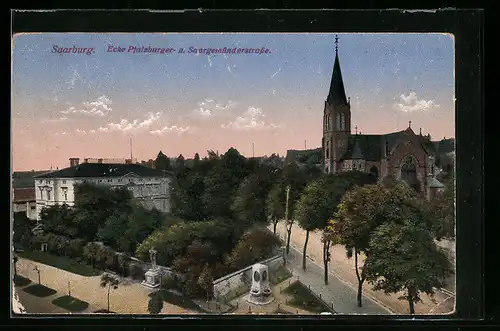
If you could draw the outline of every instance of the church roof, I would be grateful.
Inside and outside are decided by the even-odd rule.
[[[341,71],[338,55],[338,51],[336,49],[336,53],[335,60],[333,70],[327,102],[331,104],[342,104],[346,105],[348,102],[346,95],[343,81]]]
[[[432,188],[444,188],[445,186],[435,178],[433,177],[432,177],[428,179],[429,187]]]
[[[131,173],[141,177],[163,177],[164,175],[163,171],[146,167],[139,164],[116,164],[94,163],[83,163],[81,164],[37,176],[34,178],[59,178],[100,177],[121,177]]]

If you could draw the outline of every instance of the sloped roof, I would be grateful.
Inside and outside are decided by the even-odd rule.
[[[429,186],[431,188],[443,188],[445,187],[444,184],[443,184],[434,177],[430,177],[428,180]]]
[[[329,92],[327,100],[330,104],[341,104],[345,105],[348,104],[341,72],[339,60],[338,56],[338,52],[336,52],[335,60],[332,75]]]
[[[141,177],[160,177],[164,176],[164,172],[160,170],[148,168],[139,164],[114,164],[92,163],[83,163],[76,166],[70,167],[49,173],[36,176],[36,178],[75,178],[84,177],[88,178],[95,177],[122,177],[131,173]],[[166,175],[171,175],[168,171]]]
[[[36,199],[35,187],[30,188],[15,188],[14,191],[13,202],[16,203],[35,201]]]
[[[23,171],[13,172],[12,176],[13,184],[13,188],[26,188],[35,187],[34,177],[51,172],[50,170],[43,170],[41,171]]]

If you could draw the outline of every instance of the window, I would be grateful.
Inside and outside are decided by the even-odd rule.
[[[106,181],[111,182],[112,182],[112,179],[109,179]]]
[[[31,208],[30,206],[31,210],[36,210],[36,206],[31,206]]]
[[[118,182],[122,182],[122,179],[118,179]]]
[[[336,118],[336,128],[339,129],[341,128],[341,117],[340,113],[337,113]]]
[[[64,196],[64,200],[65,200],[69,199],[67,197],[67,191],[65,191],[63,192]]]
[[[339,114],[341,115],[341,123],[340,128],[341,130],[345,130],[346,123],[345,122],[345,114],[343,113]]]
[[[101,183],[102,181],[102,179],[99,179],[98,182]]]
[[[49,191],[47,191],[47,200],[51,200],[51,192]]]
[[[63,180],[62,183],[65,184],[66,184],[66,180]]]
[[[130,182],[128,183],[132,182],[132,180],[130,177],[128,181]]]

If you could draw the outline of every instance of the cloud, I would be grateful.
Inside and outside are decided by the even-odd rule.
[[[194,111],[195,114],[205,118],[213,116],[221,113],[226,110],[228,110],[234,107],[235,103],[230,100],[225,104],[215,102],[214,100],[208,98],[198,103],[198,107]]]
[[[68,85],[69,84],[72,86],[74,86],[77,80],[81,80],[81,76],[80,75],[76,69],[73,69],[73,71],[70,81],[68,81]]]
[[[235,120],[227,124],[222,124],[220,128],[231,129],[240,131],[251,130],[263,130],[276,129],[282,126],[276,124],[268,123],[263,119],[265,116],[260,108],[253,107],[249,107],[242,116],[237,117]]]
[[[99,130],[101,132],[113,132],[120,131],[124,132],[139,131],[142,129],[148,128],[160,118],[161,114],[160,112],[154,113],[156,114],[150,113],[148,114],[148,118],[142,121],[138,119],[131,121],[126,119],[122,119],[119,123],[109,123],[104,127],[100,127]]]
[[[174,125],[172,126],[166,126],[160,129],[150,131],[151,134],[158,135],[164,135],[170,133],[175,132],[180,134],[186,132],[190,130],[190,127],[181,127]]]
[[[65,121],[69,120],[68,119],[68,118],[64,116],[57,118],[50,118],[42,120],[42,123],[57,123]]]
[[[73,106],[70,107],[66,110],[60,112],[64,114],[74,113],[78,113],[87,115],[92,116],[106,116],[113,109],[109,106],[113,103],[109,98],[103,95],[98,97],[96,101],[86,102],[82,102],[83,108],[78,108],[78,109]]]
[[[410,92],[407,97],[403,94],[400,95],[400,102],[393,105],[393,107],[397,110],[404,112],[425,111],[430,109],[440,107],[434,100],[428,100],[418,99],[418,98],[415,92]]]
[[[60,132],[55,133],[56,136],[64,136],[68,135],[68,133],[64,131]]]
[[[81,134],[85,134],[88,133],[84,130],[80,129],[76,129],[76,133]]]

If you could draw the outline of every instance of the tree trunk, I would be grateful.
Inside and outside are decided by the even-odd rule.
[[[358,282],[357,302],[358,307],[362,307],[362,288],[365,278],[365,276],[363,272],[359,273],[358,258],[358,252],[355,248],[354,252],[355,262],[355,269]]]
[[[273,222],[273,233],[276,234],[277,224],[278,224],[278,220],[274,219]]]
[[[110,310],[110,288],[111,284],[108,285],[107,301],[107,309],[109,313]]]
[[[307,253],[306,255],[307,250],[307,246],[309,238],[309,230],[306,230],[306,236],[303,251],[303,261],[302,266],[303,270],[306,270],[306,263]]]
[[[329,253],[330,241],[325,241],[323,244],[323,253],[324,271],[324,281],[325,285],[328,285],[328,257]]]
[[[291,221],[289,227],[287,224],[287,236],[286,253],[288,254],[290,250],[290,246],[291,236],[292,227],[293,223]]]
[[[411,295],[408,295],[407,299],[408,299],[409,306],[410,312],[411,315],[415,314],[413,298]]]

